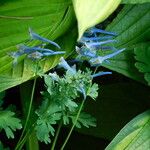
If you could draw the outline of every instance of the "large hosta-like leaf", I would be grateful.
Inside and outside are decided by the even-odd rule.
[[[108,146],[106,149],[107,150],[125,150],[123,149],[130,150],[149,150],[150,148],[150,110],[138,116],[128,123],[118,134],[114,139]]]
[[[148,42],[146,43],[144,43],[140,44],[137,48],[136,47],[134,51],[136,55],[135,57],[137,61],[135,64],[135,65],[138,69],[140,72],[144,73],[144,77],[145,79],[148,83],[150,86],[150,43]]]
[[[118,33],[116,40],[118,40],[118,43],[114,44],[116,47],[121,48],[126,48],[126,50],[121,54],[112,59],[111,63],[106,64],[102,64],[108,68],[116,71],[125,75],[126,76],[139,81],[142,82],[146,82],[143,78],[142,73],[141,75],[135,67],[134,50],[134,48],[138,46],[136,44],[149,40],[150,28],[150,24],[149,20],[150,16],[150,4],[148,3],[149,4],[133,5],[129,5],[125,6],[121,12],[115,20],[108,26],[107,30],[112,31]]]
[[[73,26],[75,19],[73,10],[72,5],[70,0],[45,0],[41,2],[40,0],[33,0],[29,1],[25,0],[19,1],[17,0],[9,1],[5,0],[7,1],[0,2],[0,38],[1,42],[0,47],[0,92],[6,89],[14,86],[26,81],[30,79],[34,76],[32,69],[32,61],[28,60],[21,61],[20,63],[15,66],[12,65],[13,60],[8,54],[8,52],[16,50],[16,45],[20,43],[25,43],[28,38],[29,40],[28,29],[30,26],[34,31],[43,36],[52,40],[54,40],[64,34],[67,30]],[[60,56],[54,56],[56,57],[51,57],[40,63],[45,72],[46,71],[55,66],[58,62]],[[73,35],[70,37],[70,41],[75,40],[74,33],[69,33]],[[70,49],[66,55],[71,51],[70,46],[69,48],[65,47],[65,49]],[[30,43],[30,45],[34,45],[38,43]]]
[[[122,3],[125,4],[131,4],[144,3],[150,2],[150,0],[122,0]]]
[[[73,0],[73,3],[76,15],[78,22],[78,27],[79,37],[80,39],[85,30],[105,20],[117,7],[121,1],[122,0]]]

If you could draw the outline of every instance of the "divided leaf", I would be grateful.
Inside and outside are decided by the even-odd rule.
[[[147,111],[143,113],[136,117],[125,126],[116,136],[110,144],[109,144],[105,150],[124,150],[122,149],[131,150],[135,149],[138,150],[148,150],[150,145],[150,111]]]
[[[3,129],[4,129],[8,138],[14,138],[14,136],[13,132],[17,130],[15,129],[21,129],[22,127],[20,119],[19,119],[15,117],[14,118],[15,113],[10,111],[0,111],[0,130]]]
[[[98,84],[96,84],[94,83],[93,85],[88,88],[87,92],[87,96],[91,97],[92,99],[96,99],[98,95]]]
[[[150,43],[142,43],[144,44],[140,44],[136,49],[135,47],[134,53],[136,54],[135,58],[137,61],[135,64],[135,65],[140,72],[144,73],[144,77],[145,79],[148,83],[150,86],[150,47],[149,45]]]
[[[51,142],[50,138],[50,134],[54,136],[55,129],[54,129],[52,125],[56,124],[58,120],[62,119],[61,118],[60,107],[58,107],[58,106],[54,104],[49,104],[48,106],[48,102],[49,101],[45,100],[39,110],[39,111],[36,112],[39,118],[38,119],[36,123],[35,129],[37,137],[40,141],[44,141],[47,144]]]
[[[89,114],[85,113],[86,112],[81,112],[81,114],[80,114],[78,119],[76,125],[77,128],[81,128],[82,126],[82,125],[87,128],[92,127],[96,127],[96,119]],[[76,118],[76,115],[73,115],[69,117],[72,119],[72,122],[73,124]]]

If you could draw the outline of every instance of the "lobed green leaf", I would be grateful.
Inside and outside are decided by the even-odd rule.
[[[15,129],[21,129],[22,127],[20,119],[19,119],[15,117],[14,118],[15,113],[10,111],[0,111],[0,129],[4,129],[8,138],[14,138],[14,136],[13,132],[17,130]]]

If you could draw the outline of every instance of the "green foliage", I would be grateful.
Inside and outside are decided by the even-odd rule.
[[[22,121],[14,116],[15,114],[15,113],[9,110],[4,110],[1,108],[2,102],[3,104],[2,100],[4,97],[5,93],[3,92],[1,93],[0,94],[0,132],[3,128],[4,129],[8,138],[14,138],[14,136],[13,132],[17,130],[15,129],[21,129],[22,127],[21,122]]]
[[[108,146],[106,149],[107,150],[120,150],[124,149],[131,150],[135,149],[142,150],[147,150],[149,149],[150,137],[150,111],[146,111],[135,118],[126,125],[118,134]]]
[[[88,0],[42,0],[30,0],[30,2],[26,0],[15,0],[13,1],[8,0],[0,2],[0,37],[1,41],[0,50],[0,92],[11,87],[15,86],[35,77],[35,66],[33,61],[21,57],[17,65],[13,66],[13,60],[9,55],[10,52],[17,50],[17,45],[21,43],[30,46],[34,46],[41,43],[34,41],[29,41],[29,37],[27,32],[29,27],[42,36],[51,40],[55,40],[61,46],[61,50],[67,51],[64,57],[68,57],[74,51],[77,37],[77,26],[75,22],[75,14],[78,22],[78,38],[80,39],[85,30],[105,20],[117,7],[120,3],[125,4],[137,4],[135,5],[125,5],[117,17],[108,26],[106,21],[106,30],[118,33],[115,39],[120,42],[111,45],[117,48],[126,48],[126,51],[110,60],[110,63],[103,63],[102,65],[110,69],[118,72],[126,76],[141,82],[150,84],[150,51],[149,44],[150,24],[149,20],[150,16],[150,0]],[[51,73],[45,76],[44,73],[57,65],[60,57],[58,56],[52,56],[39,62],[38,71],[37,76],[44,76],[46,91],[42,91],[43,100],[41,105],[33,116],[34,110],[36,106],[32,107],[30,117],[32,116],[32,120],[28,122],[27,127],[24,131],[30,131],[23,134],[17,146],[21,147],[24,143],[28,136],[37,138],[41,141],[47,144],[51,142],[51,135],[55,136],[55,130],[54,125],[61,121],[65,125],[73,124],[73,129],[75,125],[78,129],[82,126],[89,128],[91,126],[96,127],[96,119],[89,114],[80,111],[88,96],[95,100],[98,95],[98,85],[92,83],[92,72],[88,70],[84,72],[78,71],[73,67],[75,74],[68,70],[62,77],[55,73]],[[104,101],[99,101],[98,104],[91,106],[94,101],[90,101],[84,109],[84,111],[91,110],[92,114],[98,118],[97,128],[88,130],[81,129],[81,132],[104,138],[111,139],[121,127],[135,115],[147,108],[149,91],[144,87],[142,87],[137,84],[132,85],[131,82],[126,84],[124,83],[102,86],[106,91],[99,99]],[[106,149],[112,149],[116,150],[125,149],[138,149],[147,150],[150,142],[150,111],[147,111],[134,119],[125,126]],[[0,131],[4,130],[8,138],[14,138],[14,131],[22,128],[21,120],[15,117],[15,113],[8,108],[4,111],[2,108],[4,93],[0,93]],[[25,95],[23,102],[24,106],[24,112],[26,111],[29,101],[24,101],[30,97]],[[1,142],[0,140],[0,149],[5,149]],[[106,54],[110,51],[102,51],[100,53]],[[45,46],[51,49],[50,44]],[[124,98],[120,100],[121,96]]]
[[[73,11],[73,7],[71,5],[71,0],[57,0],[46,0],[42,1],[42,5],[40,0],[32,0],[29,2],[25,0],[20,1],[10,1],[0,2],[0,26],[1,32],[0,37],[1,41],[0,50],[0,91],[4,90],[22,83],[30,79],[34,76],[34,71],[33,73],[32,66],[33,62],[26,59],[20,60],[20,63],[15,66],[12,65],[13,60],[8,53],[17,49],[16,46],[21,43],[29,44],[28,39],[29,41],[28,30],[30,26],[34,31],[43,36],[49,39],[53,40],[61,37],[62,42],[60,43],[66,43],[66,36],[69,38],[68,45],[63,46],[61,45],[66,52],[67,57],[70,53],[75,45],[71,45],[71,49],[69,46],[75,42],[72,41],[76,41],[76,34],[78,33],[73,33],[75,30],[72,31],[63,37],[61,36],[74,27],[75,21],[75,16]],[[57,64],[60,57],[58,56],[53,56],[48,58],[44,61],[40,62],[40,67],[43,68],[44,72],[52,68]],[[39,43],[35,42],[30,42],[30,45],[34,46]],[[17,17],[11,17],[15,15]],[[11,24],[11,29],[10,27]]]
[[[46,144],[49,143],[50,143],[50,138],[49,134],[53,135],[54,136],[55,129],[54,129],[52,125],[57,123],[58,122],[56,121],[61,119],[61,115],[60,111],[61,109],[57,106],[59,105],[53,104],[48,104],[48,100],[45,100],[40,109],[36,112],[39,118],[38,119],[36,123],[36,125],[35,129],[37,137],[40,141],[44,141]]]
[[[15,117],[14,118],[15,113],[10,111],[2,111],[1,109],[0,114],[0,129],[4,129],[8,138],[14,138],[14,136],[13,132],[17,130],[15,129],[21,129],[22,127],[20,119],[19,119]]]
[[[120,3],[127,4],[133,4],[146,3],[150,2],[150,0],[122,0],[122,2]]]
[[[145,79],[148,83],[150,86],[150,50],[149,43],[143,43],[139,45],[137,46],[139,47],[136,47],[134,52],[135,52],[136,55],[135,58],[137,61],[135,64],[135,65],[140,72],[144,73],[144,77]]]
[[[89,114],[88,114],[84,112],[82,112],[79,116],[79,117],[75,126],[78,128],[81,128],[82,127],[81,124],[85,127],[87,128],[92,127],[96,127],[96,119]],[[76,118],[76,114],[73,114],[69,116],[71,118],[72,122],[73,123],[74,123]]]
[[[73,124],[76,117],[81,102],[79,102],[75,99],[83,94],[84,97],[84,93],[81,92],[81,87],[84,87],[85,92],[86,96],[88,96],[94,99],[97,97],[98,93],[97,94],[98,87],[96,84],[92,84],[92,79],[91,74],[92,72],[88,70],[85,72],[78,71],[74,74],[68,70],[64,76],[63,77],[59,76],[55,73],[51,73],[48,75],[44,75],[45,85],[47,89],[47,91],[42,92],[43,98],[44,99],[42,104],[36,113],[38,115],[38,119],[35,126],[35,130],[38,138],[40,141],[44,141],[45,143],[49,143],[50,141],[50,134],[54,136],[55,129],[54,129],[52,125],[57,123],[59,119],[60,120],[63,120],[64,125],[66,125],[70,123],[70,118],[73,122]],[[93,126],[95,126],[95,118],[91,117],[91,115],[85,113],[81,113],[79,116],[76,126],[81,128],[81,124],[86,127]]]
[[[150,14],[150,4],[148,3],[149,4],[133,5],[126,5],[114,20],[106,29],[109,31],[112,31],[118,33],[118,35],[115,39],[119,41],[119,42],[113,45],[116,47],[125,47],[126,49],[124,52],[112,59],[111,63],[107,64],[101,64],[104,66],[110,69],[118,72],[126,76],[141,82],[145,83],[145,80],[144,80],[142,75],[139,73],[135,67],[134,50],[135,47],[137,47],[136,44],[147,41],[149,41],[150,28],[149,30],[150,22],[149,23]]]
[[[80,39],[84,32],[89,28],[94,26],[99,23],[100,23],[106,19],[117,7],[121,1],[122,0],[93,0],[95,1],[87,0],[73,0],[73,4],[76,15],[78,22],[78,27],[79,35],[78,39]]]
[[[84,134],[96,137],[105,139],[112,140],[122,127],[134,117],[144,111],[148,109],[149,109],[150,104],[149,97],[149,93],[150,89],[147,87],[143,85],[133,81],[129,80],[129,81],[125,80],[125,82],[114,83],[110,83],[106,85],[101,85],[99,91],[99,95],[95,104],[93,101],[87,101],[84,106],[84,111],[85,111],[91,114],[95,117],[97,121],[97,125],[95,128],[91,128],[87,129],[88,128],[82,128],[78,131]],[[117,80],[118,80],[122,77],[121,76],[117,76]],[[107,80],[111,81],[111,78]],[[116,77],[115,74],[114,77]]]

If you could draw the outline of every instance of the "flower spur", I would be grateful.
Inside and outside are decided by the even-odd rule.
[[[55,46],[60,49],[60,46],[56,43],[50,40],[43,37],[42,37],[34,32],[33,32],[31,28],[29,28],[29,33],[32,41],[33,40],[38,40],[42,42],[51,44]]]
[[[71,76],[75,76],[77,75],[78,77],[78,74],[80,71],[81,70],[77,71],[76,69],[73,65],[72,68],[62,56],[60,59],[60,61],[59,66],[62,67],[69,72]],[[82,93],[84,100],[86,99],[86,94],[87,96],[86,91],[87,91],[83,85],[82,82],[79,84],[78,85],[78,90],[81,94]],[[96,77],[106,75],[112,74],[112,72],[101,72],[103,71],[96,73],[93,74],[89,74],[91,79],[91,80]],[[49,74],[54,81],[58,81],[58,74],[57,76],[56,72],[52,73]]]
[[[97,66],[101,65],[104,61],[107,62],[108,60],[109,59],[119,54],[125,50],[126,49],[122,49],[118,50],[114,47],[113,46],[109,46],[108,44],[116,42],[118,42],[112,38],[118,34],[115,33],[106,31],[99,29],[98,29],[94,27],[86,31],[85,33],[81,39],[82,40],[78,42],[82,44],[83,45],[79,48],[80,47],[76,47],[76,50],[79,55],[77,58],[81,59],[86,57],[88,61],[89,61],[92,66]],[[105,56],[99,56],[97,51],[99,50],[111,50],[114,52],[110,54],[109,54]],[[107,35],[105,36],[97,36],[97,33]],[[105,45],[106,43],[107,45]]]
[[[60,49],[60,46],[56,43],[48,39],[44,38],[39,35],[35,33],[30,29],[29,30],[30,36],[33,41],[33,39],[35,40],[39,40],[43,43],[42,44],[34,46],[35,47],[30,47],[23,44],[21,44],[17,46],[18,50],[19,51],[13,52],[10,53],[10,54],[14,59],[14,63],[16,63],[19,57],[23,55],[25,55],[29,58],[33,60],[37,60],[47,56],[60,55],[66,53],[63,51],[54,51],[46,48],[42,48],[48,43],[55,46],[56,47]]]

